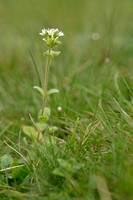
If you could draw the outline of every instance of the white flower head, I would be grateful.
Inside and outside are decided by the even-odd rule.
[[[47,36],[54,39],[56,38],[57,39],[62,36],[64,36],[64,33],[63,32],[58,30],[58,27],[57,29],[51,28],[53,29],[42,29],[42,33],[41,31],[40,35],[45,36]]]
[[[47,29],[43,28],[41,33],[39,33],[42,37],[43,35],[43,40],[46,45],[47,45],[50,50],[52,50],[52,48],[62,43],[59,41],[59,37],[65,36],[64,35],[64,33],[57,28],[55,30],[54,28],[50,29],[49,28]],[[59,55],[59,52],[57,52],[51,55],[50,51],[49,53],[44,52],[47,53],[44,55],[52,57],[56,55]]]

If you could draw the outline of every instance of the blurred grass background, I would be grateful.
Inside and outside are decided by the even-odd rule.
[[[101,127],[95,136],[89,139],[88,146],[96,143],[100,150],[102,142],[106,142],[103,137],[108,137],[107,144],[110,149],[107,154],[98,156],[92,160],[93,167],[91,173],[95,174],[99,169],[104,171],[110,191],[115,191],[114,199],[133,199],[132,190],[133,186],[132,173],[132,156],[133,154],[131,146],[132,140],[132,128],[125,119],[121,117],[119,110],[112,98],[115,97],[121,106],[133,120],[133,61],[132,57],[133,53],[133,25],[132,21],[133,11],[133,0],[28,0],[0,0],[0,121],[4,119],[0,127],[1,129],[0,135],[3,135],[10,126],[10,139],[15,141],[18,133],[22,125],[31,123],[28,114],[29,112],[36,119],[38,111],[41,108],[42,100],[37,92],[33,90],[33,85],[39,85],[38,78],[29,51],[31,52],[39,71],[40,77],[43,85],[46,58],[42,55],[46,48],[39,34],[42,28],[58,28],[66,34],[62,39],[62,44],[58,48],[63,53],[51,63],[49,78],[49,88],[59,88],[60,94],[51,96],[47,103],[52,112],[52,122],[56,121],[58,116],[57,107],[62,105],[63,111],[62,117],[70,124],[70,128],[74,126],[76,118],[79,116],[81,120],[80,134],[83,135],[89,122],[101,121],[106,133],[111,132],[112,135],[104,134]],[[88,187],[93,188],[93,183],[90,175],[90,182]],[[84,179],[84,184],[81,182],[86,187],[86,179]],[[103,166],[106,159],[107,165]],[[97,35],[97,40],[93,37]],[[69,129],[69,135],[72,131]],[[115,132],[115,137],[112,136]]]
[[[33,85],[38,85],[38,80],[29,51],[32,53],[40,74],[42,80],[44,76],[45,59],[42,55],[46,48],[43,44],[39,34],[42,28],[53,27],[57,27],[65,33],[65,36],[62,40],[63,44],[59,48],[62,52],[61,56],[59,57],[53,62],[50,70],[49,87],[56,87],[60,89],[61,93],[56,98],[60,105],[69,106],[79,111],[86,108],[85,98],[89,98],[79,89],[78,85],[85,85],[97,88],[96,93],[104,82],[110,87],[108,84],[112,82],[114,74],[117,70],[132,79],[132,66],[133,38],[132,39],[133,26],[132,22],[133,6],[132,0],[118,0],[116,1],[112,0],[108,1],[104,0],[69,0],[65,1],[59,0],[30,0],[28,1],[24,0],[20,1],[14,0],[1,0],[0,3],[0,86],[0,117],[17,120],[25,116],[29,111],[32,112],[36,111],[36,105],[42,103],[32,96],[37,94],[32,89]],[[95,41],[91,39],[93,33],[99,33],[99,40]],[[107,65],[104,60],[109,57],[110,61]]]

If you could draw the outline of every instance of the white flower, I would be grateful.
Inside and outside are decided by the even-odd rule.
[[[58,112],[61,113],[62,111],[62,107],[59,106],[58,108]]]
[[[64,34],[63,32],[58,30],[58,27],[57,29],[51,28],[53,29],[44,29],[46,28],[42,29],[42,32],[40,33],[39,34],[43,36],[48,36],[52,38],[57,38],[65,35]]]

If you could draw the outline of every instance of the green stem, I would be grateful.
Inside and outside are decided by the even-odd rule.
[[[49,56],[47,59],[46,71],[45,74],[45,78],[44,91],[44,97],[43,102],[42,111],[41,115],[43,115],[45,107],[46,99],[47,88],[48,80],[48,76],[49,68],[51,59]],[[52,49],[49,49],[49,53],[51,50]]]

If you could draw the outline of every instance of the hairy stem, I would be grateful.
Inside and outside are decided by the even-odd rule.
[[[49,69],[51,58],[48,57],[47,60],[46,70],[45,74],[45,78],[44,91],[44,97],[43,102],[42,111],[41,115],[43,115],[46,101],[47,85],[48,83],[48,75]],[[50,53],[50,48],[49,51]]]

